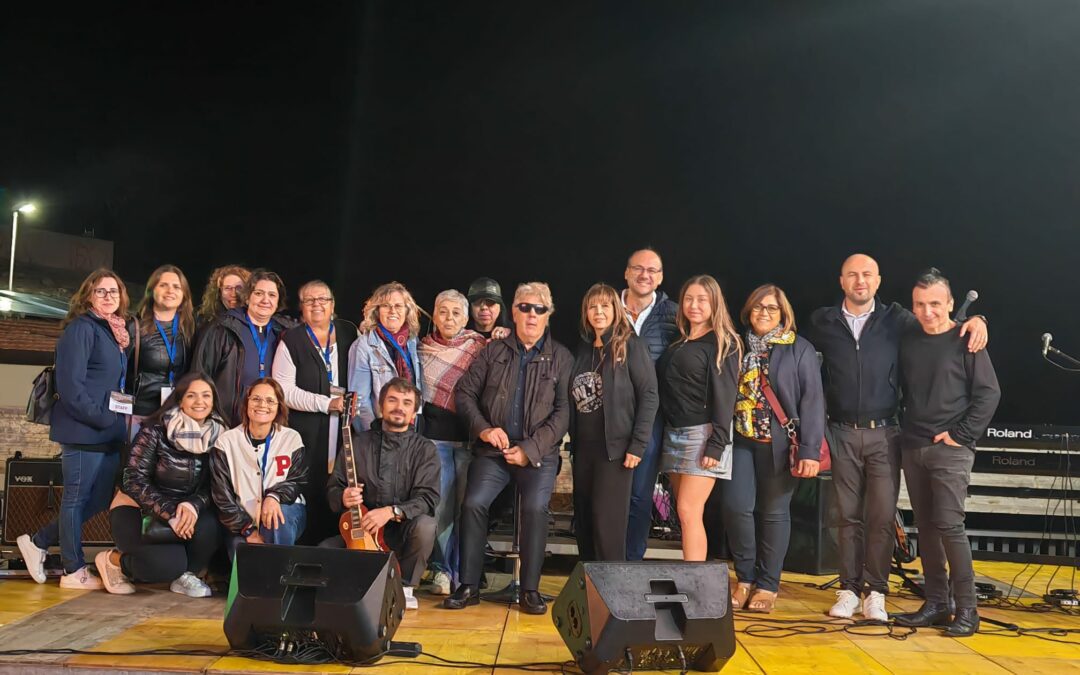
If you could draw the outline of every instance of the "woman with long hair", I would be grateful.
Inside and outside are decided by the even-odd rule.
[[[825,412],[819,359],[813,345],[797,334],[794,313],[786,294],[777,285],[765,284],[752,291],[740,314],[745,331],[747,348],[741,362],[735,408],[733,470],[738,478],[722,494],[722,512],[738,583],[732,585],[732,607],[766,614],[773,609],[778,593],[782,566],[790,540],[790,504],[797,482],[793,470],[801,477],[815,477],[819,468],[820,450],[824,436]],[[799,420],[799,454],[796,466],[790,466],[788,436],[763,390],[767,382],[789,418]]]
[[[176,381],[187,372],[190,366],[195,327],[193,304],[190,287],[184,274],[178,267],[167,264],[156,268],[148,279],[144,295],[132,324],[132,345],[129,349],[128,383],[134,398],[134,419],[137,421],[159,409],[171,393]],[[134,357],[136,333],[139,337],[139,356],[137,364]],[[137,427],[132,430],[133,435],[138,431]]]
[[[640,462],[650,435],[659,402],[655,367],[648,353],[648,347],[635,336],[617,292],[611,286],[596,283],[584,295],[581,310],[581,337],[571,375],[570,431],[573,465],[575,529],[579,556],[582,560],[622,561],[626,560],[626,538],[633,470]]]
[[[98,554],[94,560],[106,590],[115,594],[129,594],[135,591],[132,582],[157,583],[169,581],[171,591],[191,597],[209,597],[212,591],[201,578],[218,546],[220,533],[210,494],[209,452],[225,429],[212,381],[201,373],[190,373],[177,380],[175,388],[160,408],[145,419],[132,445],[128,463],[124,469],[122,491],[115,496],[110,513],[111,529],[116,548]]]
[[[49,547],[59,544],[65,573],[60,582],[61,587],[79,589],[101,589],[100,578],[90,574],[86,566],[82,544],[82,524],[109,506],[125,436],[126,416],[131,413],[131,398],[124,394],[130,338],[126,324],[129,301],[125,285],[115,272],[103,268],[90,273],[71,300],[69,311],[56,347],[55,366],[57,402],[53,405],[49,437],[61,446],[64,489],[58,517],[32,535],[23,534],[16,539],[30,575],[38,584],[45,581],[44,561]]]
[[[686,281],[680,292],[676,322],[680,336],[662,355],[657,363],[661,406],[665,424],[661,471],[667,473],[676,498],[676,506],[682,532],[683,559],[687,561],[704,561],[709,548],[704,523],[705,504],[718,479],[730,480],[732,475],[730,460],[731,425],[736,393],[736,381],[742,349],[719,284],[710,275],[697,275]]]
[[[404,285],[396,281],[378,286],[365,303],[362,320],[358,329],[358,337],[349,351],[349,390],[357,393],[357,408],[353,427],[358,431],[366,431],[379,414],[378,397],[383,386],[395,377],[402,377],[422,390],[421,366],[417,351],[419,332],[419,310],[412,296]]]
[[[230,309],[235,309],[242,306],[242,291],[251,273],[248,269],[238,265],[231,264],[216,268],[212,272],[205,286],[197,317],[200,326],[213,321]]]

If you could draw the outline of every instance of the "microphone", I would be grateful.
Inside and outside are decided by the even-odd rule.
[[[961,323],[965,322],[968,318],[966,313],[971,304],[978,299],[979,295],[976,290],[969,290],[966,295],[964,301],[961,305],[956,315],[955,320]]]
[[[1048,333],[1044,333],[1041,338],[1042,342],[1042,355],[1045,359],[1050,348],[1050,344],[1053,338],[1052,334]]]

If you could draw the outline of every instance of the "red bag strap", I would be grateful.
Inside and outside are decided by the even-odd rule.
[[[787,416],[769,382],[763,371],[759,369],[759,381],[761,390],[778,420],[785,429],[789,437],[793,442],[797,442],[797,426],[795,422]]]

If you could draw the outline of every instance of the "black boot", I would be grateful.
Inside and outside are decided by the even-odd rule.
[[[540,615],[545,613],[547,609],[546,603],[538,591],[521,591],[519,602],[520,611],[530,614]]]
[[[896,614],[890,615],[896,625],[906,627],[924,627],[948,624],[950,617],[948,605],[926,602],[915,612]]]
[[[949,623],[943,634],[950,637],[967,637],[976,633],[980,625],[980,619],[976,608],[958,608],[956,614],[951,623]]]
[[[462,609],[467,606],[479,604],[480,598],[478,591],[473,585],[461,584],[456,591],[444,599],[443,603],[443,607],[449,609]]]

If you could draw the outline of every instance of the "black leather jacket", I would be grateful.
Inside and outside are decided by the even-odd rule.
[[[140,327],[140,353],[137,373],[134,361],[134,330],[132,326],[128,331],[132,336],[132,342],[128,349],[129,364],[127,377],[128,391],[134,395],[134,414],[144,416],[155,412],[161,405],[160,392],[163,387],[168,386],[170,363],[165,343],[156,327],[148,331],[144,327]],[[191,360],[191,341],[181,333],[176,340],[176,353],[172,371],[176,380],[189,371]]]
[[[152,513],[165,522],[174,516],[180,503],[189,502],[200,512],[210,505],[210,482],[209,453],[196,455],[179,449],[167,440],[164,427],[160,423],[141,428],[132,443],[128,462],[123,471],[123,491],[140,505],[144,513]]]

